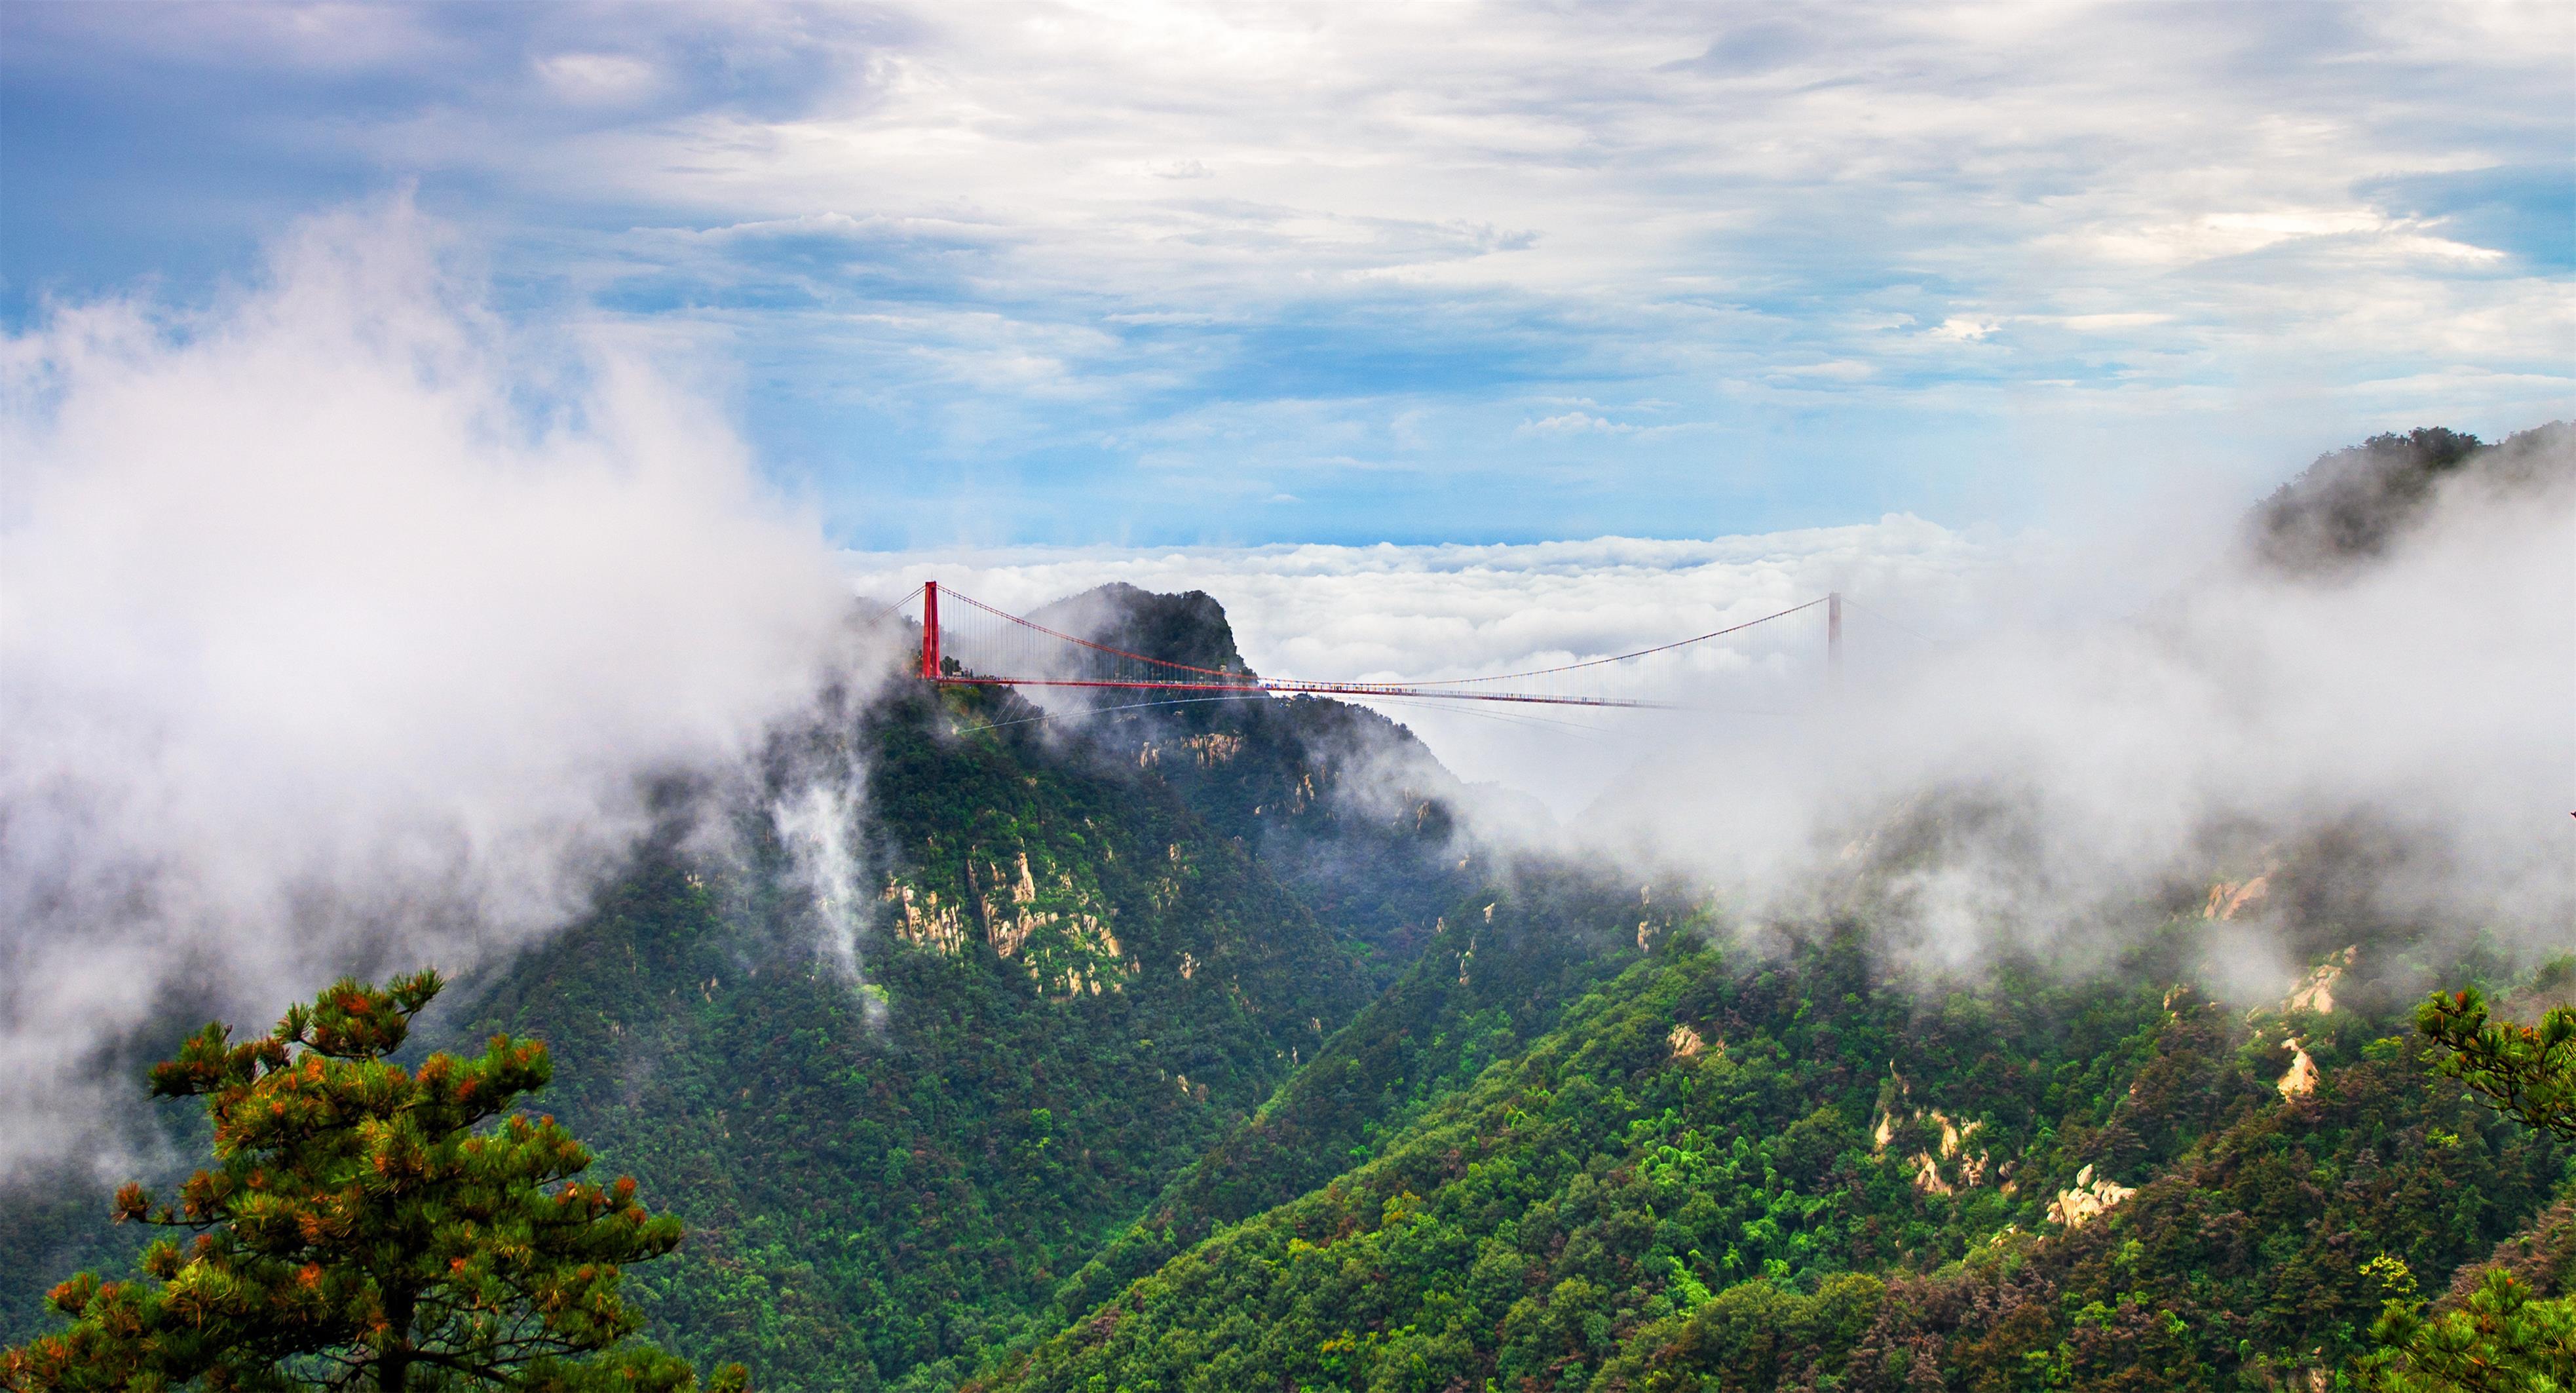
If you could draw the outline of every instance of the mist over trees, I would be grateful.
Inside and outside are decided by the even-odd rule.
[[[1801,866],[1812,894],[1753,903],[1691,873],[1484,829],[1474,798],[1401,723],[1314,698],[1050,714],[1007,690],[895,682],[780,723],[739,785],[686,786],[572,925],[458,981],[337,986],[263,1038],[194,1037],[156,1085],[214,1108],[212,1137],[171,1128],[173,1150],[214,1155],[171,1199],[0,1189],[0,1339],[23,1344],[10,1378],[49,1387],[159,1359],[173,1386],[269,1368],[375,1379],[402,1347],[580,1382],[588,1359],[665,1387],[738,1361],[761,1389],[1440,1390],[2541,1388],[2561,1379],[2576,1252],[2576,1142],[2567,1129],[2576,972],[2561,925],[2518,921],[2510,889],[2437,915],[2371,881],[2400,851],[2371,826],[2217,827],[2093,916],[1994,934],[1972,838],[2053,832],[1974,800],[1901,799]],[[2245,523],[2256,554],[2320,589],[2366,584],[2463,486],[2555,501],[2576,441],[2556,425],[2483,447],[2448,431],[2384,437],[2320,460]],[[1110,588],[1073,597],[1045,621],[1117,646],[1206,667],[1243,663],[1215,597]],[[767,812],[821,764],[852,771],[866,814],[846,829],[847,885],[802,873],[811,848]],[[1946,964],[1919,951],[1925,886],[1983,951]],[[207,1342],[145,1346],[219,1272]],[[112,1212],[231,1236],[143,1252]],[[386,1256],[344,1261],[339,1233],[263,1223],[347,1214]],[[449,1324],[373,1322],[408,1290]],[[856,974],[825,928],[857,925]],[[589,1182],[591,1156],[635,1187]],[[547,1315],[503,1318],[530,1291]]]
[[[2292,574],[2330,573],[2364,564],[2425,519],[2438,485],[2461,474],[2502,491],[2529,490],[2550,476],[2563,481],[2576,466],[2576,426],[2560,421],[2513,435],[2490,447],[2471,434],[2435,427],[2375,436],[2359,445],[2324,455],[2265,499],[2251,514],[2249,535],[2255,553],[2264,561]]]

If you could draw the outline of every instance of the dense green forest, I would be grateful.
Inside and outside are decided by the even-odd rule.
[[[785,733],[768,756],[770,790],[783,793],[819,763],[865,766],[873,869],[862,982],[852,983],[818,947],[817,911],[760,805],[733,810],[736,855],[701,855],[683,825],[643,850],[585,920],[505,969],[459,985],[423,1032],[428,1048],[503,1030],[548,1040],[561,1064],[543,1104],[691,1229],[680,1255],[629,1279],[667,1344],[707,1364],[744,1359],[767,1388],[942,1387],[1047,1310],[1052,1293],[1179,1173],[1230,1135],[1399,971],[1466,873],[1453,854],[1446,775],[1400,727],[1330,702],[1247,703],[1144,723],[1105,721],[1096,736],[1070,742],[1006,692],[901,686],[834,725]],[[46,1176],[0,1202],[0,1240],[32,1260],[9,1274],[0,1338],[43,1329],[42,1289],[77,1266],[130,1262],[133,1234],[101,1225],[104,1191],[86,1177]],[[1427,787],[1363,807],[1332,795],[1354,761],[1418,767]]]
[[[424,1049],[510,1032],[549,1043],[556,1071],[541,1104],[689,1231],[677,1255],[627,1274],[656,1340],[703,1367],[740,1359],[760,1389],[1058,1390],[2324,1389],[2357,1379],[2397,1273],[2456,1308],[2491,1265],[2554,1297],[2576,1285],[2576,1147],[2488,1108],[2431,1064],[2409,1016],[2428,989],[2481,985],[2521,1019],[2576,995],[2576,959],[2542,963],[2337,909],[2335,847],[2288,845],[2264,875],[2230,865],[2137,910],[2110,952],[2081,972],[2025,960],[1949,980],[1901,967],[1861,911],[1747,929],[1701,889],[1480,839],[1460,786],[1403,727],[1335,701],[1246,699],[1052,721],[1005,691],[896,685],[774,743],[754,797],[658,836],[569,931],[454,988],[421,1026]],[[2383,546],[2442,474],[2564,457],[2561,429],[2482,454],[2447,431],[2388,437],[2322,461],[2256,512],[2252,550],[2273,565],[2315,568]],[[45,1176],[0,1193],[0,1343],[46,1328],[42,1290],[83,1264],[116,1270],[135,1250],[87,1176]],[[855,982],[838,962],[766,807],[820,767],[865,771],[865,921]],[[1053,614],[1143,652],[1242,666],[1214,600],[1108,589]],[[2202,933],[2265,895],[2305,976],[2280,1001],[2224,1004],[2194,977]],[[173,1118],[175,1153],[202,1142]]]
[[[659,854],[617,889],[597,916],[494,984],[460,1028],[537,1034],[593,1067],[568,1071],[551,1104],[613,1164],[637,1172],[696,1232],[677,1262],[635,1277],[670,1344],[703,1360],[743,1359],[772,1387],[933,1386],[964,1374],[975,1354],[1008,1338],[1175,1174],[1227,1136],[1366,1004],[1383,934],[1321,920],[1229,827],[1229,801],[1265,780],[1281,802],[1329,769],[1296,765],[1297,711],[1204,718],[1119,745],[1063,745],[1014,698],[990,691],[903,689],[870,709],[859,727],[882,852],[877,905],[884,935],[866,947],[866,986],[856,991],[814,953],[804,914],[769,848],[730,872]],[[1422,834],[1410,819],[1379,834],[1334,828],[1331,838],[1393,865]],[[1167,779],[1162,766],[1221,766],[1230,751],[1247,766],[1245,779]],[[1241,756],[1246,731],[1288,722],[1279,748]]]
[[[1929,996],[1889,980],[1853,932],[1761,950],[1713,948],[1687,922],[1565,1005],[1552,1028],[1425,1109],[1344,1174],[1182,1253],[1006,1367],[988,1386],[1020,1388],[1643,1388],[1784,1386],[1917,1387],[1921,1362],[1971,1386],[2259,1386],[2359,1351],[2384,1294],[2363,1263],[2383,1254],[2443,1275],[2518,1233],[2566,1180],[2566,1149],[2473,1103],[2423,1069],[2401,1015],[2352,1005],[2238,1016],[2190,992],[2137,985],[2149,964],[2079,987],[2007,971],[1976,987]],[[1446,976],[1467,953],[1463,936],[1436,944],[1421,970]]]

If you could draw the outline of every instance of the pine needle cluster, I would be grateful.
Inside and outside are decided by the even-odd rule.
[[[144,1389],[292,1390],[373,1387],[383,1390],[519,1389],[683,1393],[698,1383],[688,1363],[636,1338],[641,1316],[619,1294],[621,1266],[666,1256],[682,1242],[681,1222],[645,1208],[630,1177],[602,1185],[581,1180],[593,1155],[553,1118],[514,1110],[552,1077],[545,1045],[496,1035],[475,1059],[434,1053],[413,1070],[394,1062],[414,1019],[444,984],[427,970],[377,987],[346,979],[289,1012],[271,1033],[237,1044],[224,1024],[209,1024],[150,1074],[155,1096],[200,1098],[213,1126],[214,1166],[191,1175],[168,1202],[131,1183],[115,1196],[115,1218],[187,1233],[149,1247],[139,1280],[107,1281],[83,1272],[50,1293],[70,1327],[0,1356],[0,1387],[30,1390]],[[730,1365],[713,1383],[738,1391],[744,1373]]]

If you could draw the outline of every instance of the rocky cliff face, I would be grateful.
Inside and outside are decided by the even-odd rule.
[[[1218,833],[1238,842],[1326,921],[1368,947],[1367,971],[1383,987],[1423,947],[1441,913],[1480,876],[1474,857],[1491,857],[1468,832],[1475,798],[1405,727],[1368,709],[1333,700],[1302,697],[1195,702],[1170,708],[1116,711],[1057,723],[1065,738],[1153,775]],[[1161,595],[1112,584],[1049,606],[1032,616],[1051,626],[1153,658],[1247,672],[1222,606],[1204,593]]]

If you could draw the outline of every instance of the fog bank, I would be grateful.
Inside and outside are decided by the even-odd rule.
[[[2458,936],[2484,931],[2523,951],[2576,948],[2576,465],[2576,433],[2559,428],[2461,459],[2462,438],[2435,431],[2339,455],[2269,502],[2214,496],[2186,475],[2158,506],[2060,533],[2001,536],[1901,516],[1843,528],[1691,541],[1606,538],[1530,545],[986,550],[845,557],[859,587],[891,596],[930,576],[1018,613],[1106,580],[1215,596],[1251,666],[1274,677],[1431,681],[1599,658],[1725,627],[1838,591],[1845,595],[1842,675],[1829,673],[1821,607],[1653,660],[1584,671],[1568,688],[1665,702],[1653,712],[1371,700],[1418,732],[1461,777],[1529,789],[1556,811],[1556,827],[1522,818],[1519,839],[1648,875],[1698,879],[1748,925],[1865,911],[1921,966],[1971,971],[2010,948],[2093,962],[2188,898],[2297,862],[2225,923],[2242,941],[2224,974],[2262,985],[2327,938],[2400,921]],[[2390,465],[2432,448],[2434,468]]]
[[[2017,623],[2000,608],[1986,631],[1850,685],[1760,737],[1711,724],[1635,763],[1582,822],[1601,842],[1695,870],[1728,891],[1750,920],[1865,909],[1923,966],[1969,969],[2011,949],[2100,965],[2130,936],[2176,911],[2194,915],[2211,884],[2264,882],[2225,912],[2239,943],[2209,970],[2258,995],[2307,957],[2388,927],[2446,935],[2454,946],[2479,932],[2527,954],[2576,950],[2576,478],[2576,431],[2554,426],[2392,493],[2365,478],[2369,450],[2331,457],[2249,520],[2244,536],[2175,540],[2216,553],[2207,567],[2136,612],[2079,623]],[[2364,525],[2361,512],[2394,497],[2404,511],[2397,523]],[[2053,584],[2044,568],[2020,578],[2036,594]]]
[[[250,1030],[339,971],[472,967],[564,921],[648,823],[644,776],[738,763],[768,724],[805,703],[840,642],[848,600],[814,523],[775,504],[720,416],[644,358],[602,342],[530,343],[488,314],[435,224],[399,203],[311,221],[277,243],[266,278],[201,312],[177,313],[139,299],[59,306],[0,352],[0,910],[0,1177],[35,1159],[115,1153],[114,1119],[138,1088],[132,1069],[107,1067],[133,1030],[167,1008],[221,1014]]]

